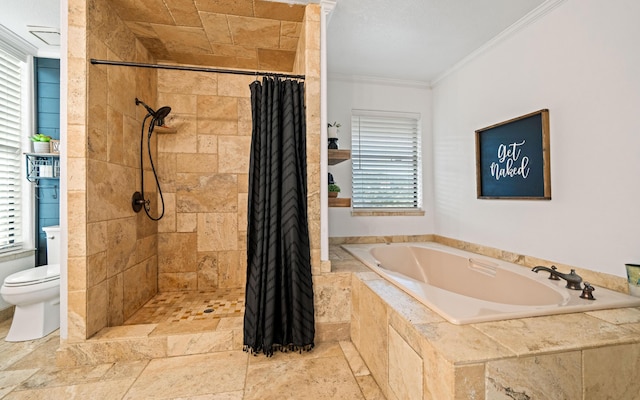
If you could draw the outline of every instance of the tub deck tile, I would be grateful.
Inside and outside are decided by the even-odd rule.
[[[455,365],[470,364],[484,362],[491,360],[514,357],[515,353],[512,350],[470,325],[456,325],[446,322],[441,323],[423,324],[416,324],[415,327],[422,336],[428,343],[429,346],[433,346],[446,360]],[[464,345],[461,345],[461,338],[464,338]]]
[[[587,348],[640,342],[640,338],[635,330],[623,325],[614,325],[582,313],[569,314],[480,323],[471,325],[476,329],[492,338],[518,355],[533,355],[546,353],[572,351]]]

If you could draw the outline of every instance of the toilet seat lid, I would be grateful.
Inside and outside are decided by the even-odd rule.
[[[5,278],[4,286],[19,286],[28,285],[55,280],[60,278],[60,264],[51,264],[28,269],[14,273]]]

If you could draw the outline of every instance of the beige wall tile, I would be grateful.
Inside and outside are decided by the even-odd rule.
[[[197,272],[186,272],[184,273],[159,273],[158,278],[158,288],[160,292],[175,291],[188,291],[197,290]]]
[[[185,126],[190,127],[192,122],[181,119],[182,116],[177,117],[179,122],[175,125],[170,125],[177,128],[178,132],[174,134],[159,135],[158,142],[158,151],[168,153],[172,152],[179,153],[197,153],[197,146],[198,148],[197,137],[195,134],[195,130],[189,132],[189,129],[185,129]],[[173,119],[170,124],[174,124]]]
[[[280,29],[280,22],[276,20],[272,20],[237,16],[228,16],[228,22],[230,31],[235,44],[240,45],[256,47],[277,48]]]
[[[228,27],[226,15],[222,14],[206,12],[202,12],[200,15],[201,20],[207,36],[211,42],[220,43],[225,43],[232,44],[232,39]]]
[[[83,58],[68,57],[68,62],[67,87],[68,93],[67,114],[68,124],[77,125],[84,125],[86,122],[86,111],[85,102],[87,97],[86,92],[87,81],[86,64],[86,60]]]
[[[455,374],[454,366],[439,355],[437,351],[430,346],[425,345],[422,355],[423,361],[424,376],[423,387],[425,400],[451,399],[455,397],[454,391],[455,385]]]
[[[360,328],[360,344],[358,348],[363,359],[378,383],[385,396],[388,391],[388,330],[387,309],[385,305],[376,294],[367,287],[363,286],[359,294]]]
[[[241,251],[219,251],[216,255],[217,260],[218,282],[218,286],[222,288],[244,288],[246,281],[246,260],[245,253]]]
[[[218,141],[216,135],[197,135],[197,141],[198,145],[197,146],[199,153],[210,154],[217,154],[218,150],[217,151],[218,146],[217,145]],[[216,166],[217,169],[217,163]]]
[[[331,322],[333,323],[349,321],[351,314],[351,274],[346,273],[344,274],[325,274],[313,276],[315,316],[317,322]]]
[[[199,135],[210,135],[214,134],[221,135],[238,135],[238,122],[235,120],[220,120],[208,118],[199,119],[197,125],[197,130]]]
[[[138,238],[136,242],[136,263],[156,255],[157,241],[157,234],[153,233],[147,236],[142,236],[140,229],[137,229],[137,236]],[[140,215],[140,220],[142,217]],[[146,219],[146,215],[144,218]]]
[[[582,363],[580,351],[565,353],[503,360],[488,362],[486,366],[486,395],[488,399],[504,400],[525,396],[530,398],[551,399],[581,399],[583,394],[582,381]],[[601,398],[593,392],[589,392],[589,398]]]
[[[193,1],[191,0],[164,0],[171,11],[171,14],[177,25],[184,26],[201,26],[200,18],[198,16],[198,11]]]
[[[86,192],[71,192],[67,192],[68,210],[67,220],[68,226],[68,257],[83,257],[87,255],[86,207]]]
[[[190,72],[186,73],[182,71],[168,70],[158,70],[158,91],[161,93],[195,95],[210,95],[216,93],[217,89],[217,79],[218,75],[213,73],[197,72]]]
[[[86,160],[83,158],[77,158],[67,157],[67,186],[68,190],[73,191],[84,191],[86,188]]]
[[[108,287],[108,305],[107,326],[121,326],[124,322],[124,275],[120,273],[108,279],[107,283]]]
[[[196,97],[191,94],[167,93],[160,92],[158,96],[158,104],[157,108],[164,106],[170,106],[172,114],[196,114],[197,110],[197,106]],[[168,120],[164,122],[170,121]]]
[[[197,228],[197,213],[177,213],[177,232],[196,232]]]
[[[122,113],[110,107],[107,107],[107,161],[113,163],[124,164],[124,143],[123,130],[124,122]]]
[[[62,146],[66,146],[68,158],[68,160],[72,158],[77,158],[81,159],[85,157],[87,152],[86,147],[87,140],[86,137],[86,125],[73,125],[69,124],[67,127],[67,143],[61,143]],[[78,183],[78,181],[82,181],[82,185],[86,185],[86,177],[74,177],[70,184]],[[68,166],[67,171],[67,176],[71,181],[70,175],[72,172]],[[86,170],[86,166],[81,167]],[[72,190],[70,187],[68,190]],[[78,188],[73,190],[79,190]]]
[[[164,213],[163,218],[158,221],[158,232],[166,233],[167,232],[176,232],[177,213],[176,212],[176,198],[175,193],[172,193],[163,191],[163,199],[158,202],[164,201]]]
[[[218,96],[227,96],[237,98],[239,102],[243,98],[249,99],[251,94],[248,86],[256,79],[254,76],[248,75],[220,74],[218,76]],[[239,113],[237,117],[242,117]]]
[[[157,282],[158,282],[157,261],[156,257],[152,257],[127,269],[123,272],[123,295],[124,303],[123,312],[125,320],[146,303],[152,297],[157,293],[158,289]]]
[[[218,171],[221,173],[229,173],[244,174],[249,172],[249,166],[251,142],[251,138],[247,136],[239,136],[235,137],[231,136],[220,136],[218,143],[219,158],[218,161]]]
[[[214,251],[237,250],[237,214],[233,213],[204,213],[198,215],[197,251]]]
[[[210,53],[210,45],[207,39],[207,35],[202,27],[187,27],[166,25],[152,24],[153,28],[163,40],[163,43],[170,52],[175,52],[179,53],[183,51],[188,53],[205,54]]]
[[[105,251],[106,251],[108,245],[107,240],[107,222],[96,222],[94,223],[87,223],[87,255],[90,255]]]
[[[87,287],[92,287],[104,281],[107,277],[107,252],[106,251],[87,256],[86,258],[86,283]]]
[[[217,252],[197,252],[197,280],[198,290],[213,290],[218,288],[218,261]]]
[[[479,400],[485,400],[485,364],[473,364],[469,365],[455,366],[455,400],[466,400],[470,399]]]
[[[197,112],[199,121],[208,119],[212,120],[231,121],[237,121],[238,115],[237,99],[234,97],[224,97],[212,95],[199,95],[197,98]],[[219,81],[217,85],[221,85]]]
[[[189,213],[198,212],[237,212],[237,179],[235,175],[229,174],[222,174],[206,175],[181,173],[177,174],[176,193],[176,208],[179,213],[185,212]]]
[[[217,172],[218,160],[218,156],[215,154],[176,154],[176,169],[177,173],[198,173],[209,174]]]
[[[640,382],[637,377],[640,369],[640,343],[631,344],[612,347],[607,347],[583,350],[583,359],[584,393],[588,393],[588,398],[630,399],[637,397],[640,392]]]
[[[104,281],[99,284],[87,289],[87,310],[91,310],[87,314],[87,337],[90,337],[101,329],[107,326],[108,295],[107,282]]]
[[[389,332],[388,352],[389,362],[388,369],[389,367],[389,391],[393,393],[398,399],[415,400],[423,400],[423,364],[422,359],[402,338],[391,326]]]
[[[181,272],[196,272],[196,267],[197,256],[196,249],[196,233],[160,233],[158,245],[158,269],[160,273]]]
[[[136,255],[137,244],[136,235],[136,219],[132,217],[127,218],[111,220],[106,223],[107,233],[105,242],[107,245],[107,261],[110,271],[109,276],[112,276],[132,266],[137,262]]]

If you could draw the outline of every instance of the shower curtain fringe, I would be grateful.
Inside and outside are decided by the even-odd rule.
[[[159,69],[202,72],[256,76],[272,77],[303,80],[305,79],[305,75],[298,75],[277,73],[256,71],[243,70],[225,69],[202,67],[178,65],[158,64],[105,60],[91,59],[90,62],[95,65],[102,65],[123,66],[144,68]]]
[[[252,346],[246,345],[243,346],[243,351],[248,353],[254,356],[258,356],[258,354],[263,353],[268,357],[271,357],[275,351],[279,351],[283,353],[293,352],[297,352],[301,354],[303,352],[310,352],[314,348],[314,344],[312,343],[306,345],[300,346],[292,344],[286,345],[280,345],[276,344],[272,345],[270,349],[262,347],[255,349]]]

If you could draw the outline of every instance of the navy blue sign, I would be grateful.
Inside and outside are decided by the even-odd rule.
[[[543,110],[476,131],[476,143],[478,198],[542,199],[550,199],[549,159],[548,110]]]

